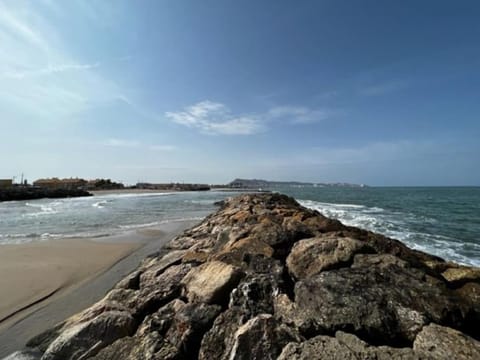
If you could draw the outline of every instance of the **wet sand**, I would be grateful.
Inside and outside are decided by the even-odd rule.
[[[88,240],[59,240],[33,244],[0,246],[0,358],[23,348],[29,339],[89,306],[100,299],[120,280],[137,267],[145,257],[158,250],[176,235],[194,225],[197,221],[184,221],[164,224],[147,231],[125,233],[120,237],[101,242]]]
[[[57,240],[17,245],[0,245],[0,323],[4,322],[37,303],[89,278],[108,267],[138,247],[139,243],[104,243],[87,240]]]
[[[126,188],[128,189],[123,189],[101,190],[90,190],[89,192],[95,196],[107,195],[114,194],[144,194],[153,193],[151,194],[160,193],[174,193],[179,191],[170,190],[166,190],[144,189],[132,189]]]

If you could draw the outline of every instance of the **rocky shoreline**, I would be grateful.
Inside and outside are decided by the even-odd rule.
[[[21,186],[17,187],[13,187],[4,189],[0,189],[0,201],[12,201],[31,200],[45,198],[63,198],[72,197],[93,196],[89,192],[79,189],[57,188],[48,188],[25,186],[27,187]]]
[[[158,253],[144,260],[139,268],[121,281],[98,303],[32,339],[28,344],[30,350],[12,355],[9,359],[91,359],[102,360],[125,359],[418,359],[480,359],[480,269],[446,262],[437,257],[410,249],[398,241],[367,231],[345,225],[299,205],[294,199],[278,194],[254,194],[238,196],[223,203],[217,212],[207,217],[203,222],[174,239]]]

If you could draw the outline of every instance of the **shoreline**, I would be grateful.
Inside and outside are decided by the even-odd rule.
[[[116,243],[98,242],[87,239],[64,239],[15,245],[0,245],[0,296],[3,300],[0,304],[0,329],[19,317],[26,316],[36,304],[40,304],[75,287],[100,273],[134,251],[141,244],[130,242]]]
[[[180,191],[170,190],[165,190],[143,189],[112,189],[110,190],[89,190],[88,192],[92,194],[93,196],[97,196],[113,194],[136,194],[153,193],[151,194],[160,193],[175,193]]]
[[[7,291],[9,300],[0,304],[0,332],[0,358],[23,348],[29,339],[98,301],[121,279],[136,268],[149,255],[159,250],[167,242],[180,233],[199,221],[187,221],[166,223],[151,228],[125,232],[117,236],[91,240],[82,239],[57,240],[40,243],[17,245],[0,245],[10,248],[0,252],[0,270],[10,267],[10,272],[18,272],[16,276],[11,277],[3,273],[0,282],[0,297],[4,300]],[[43,258],[37,265],[34,277],[38,283],[24,272],[30,269],[23,267],[19,273],[18,261],[23,260],[25,266],[32,257],[39,256]],[[47,257],[52,250],[55,256]],[[31,262],[30,271],[36,265]],[[17,305],[8,309],[12,302]],[[83,262],[75,262],[79,257]],[[61,272],[67,268],[71,271]],[[3,258],[11,260],[3,262]],[[79,270],[82,274],[74,273]],[[45,274],[51,274],[53,278]]]

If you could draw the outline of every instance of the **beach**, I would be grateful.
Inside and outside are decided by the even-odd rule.
[[[178,221],[150,228],[127,232],[101,241],[88,239],[60,239],[16,245],[0,245],[0,252],[0,329],[0,358],[11,352],[22,348],[29,339],[102,298],[120,279],[137,267],[145,257],[159,250],[163,244],[185,229],[193,225],[193,221]]]
[[[105,243],[88,240],[72,240],[53,240],[28,244],[14,245],[3,245],[0,249],[0,296],[2,300],[0,304],[0,323],[5,322],[37,303],[48,298],[90,278],[113,264],[130,253],[140,245],[136,243]]]

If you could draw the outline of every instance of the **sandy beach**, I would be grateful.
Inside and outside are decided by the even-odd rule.
[[[56,240],[28,244],[14,245],[0,245],[0,300],[0,324],[7,321],[23,310],[27,311],[30,306],[84,281],[107,268],[131,252],[141,244],[135,243],[105,243],[86,240]]]
[[[170,190],[166,190],[146,189],[132,189],[128,188],[127,189],[123,189],[101,190],[90,190],[89,192],[95,196],[103,195],[118,194],[135,194],[154,193],[174,193],[179,191]]]
[[[173,237],[195,223],[191,221],[169,223],[153,228],[123,234],[101,242],[89,240],[57,240],[18,245],[0,245],[0,358],[14,351],[21,349],[29,339],[77,312],[82,310],[101,298],[123,277],[136,268],[145,257],[158,250]]]

